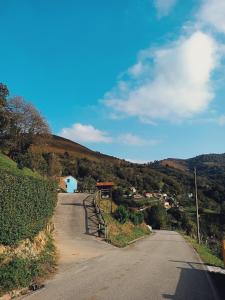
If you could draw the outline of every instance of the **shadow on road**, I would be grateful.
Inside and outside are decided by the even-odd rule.
[[[209,275],[212,280],[213,283],[217,291],[219,298],[220,300],[225,299],[225,274],[216,273],[210,272],[208,272]]]
[[[98,225],[99,224],[97,218],[93,204],[93,200],[92,196],[88,196],[87,198],[83,200],[83,204],[85,211],[85,220],[86,234],[98,237],[99,228]]]
[[[209,272],[203,269],[198,269],[205,264],[203,263],[183,261],[175,261],[171,260],[171,262],[177,263],[185,263],[189,266],[186,268],[179,268],[181,271],[179,280],[177,285],[176,290],[174,295],[164,294],[161,296],[165,299],[172,299],[176,300],[185,299],[190,300],[188,299],[199,300],[221,300],[225,299],[225,276],[221,274],[217,274]],[[205,284],[206,281],[202,279],[208,277],[208,285]],[[210,279],[212,280],[210,285]]]
[[[78,206],[82,207],[84,205],[81,203],[61,203],[61,205],[67,205],[74,206]]]

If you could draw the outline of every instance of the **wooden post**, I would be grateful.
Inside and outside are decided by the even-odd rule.
[[[105,239],[107,242],[108,238],[108,231],[106,223],[105,225]]]
[[[198,201],[198,194],[197,183],[197,179],[196,168],[194,168],[194,172],[195,184],[195,192],[196,208],[196,214],[197,230],[197,237],[199,245],[200,243],[200,231],[199,226],[200,228],[199,223],[199,216]]]
[[[224,267],[225,265],[225,240],[223,240],[222,243],[222,251],[224,263]]]

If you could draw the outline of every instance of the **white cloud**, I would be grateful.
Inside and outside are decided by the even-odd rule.
[[[225,124],[225,114],[221,114],[223,115],[218,115],[209,117],[201,118],[188,121],[191,123],[189,124],[215,124],[220,126],[224,126]]]
[[[139,61],[139,62],[130,68],[128,70],[129,75],[136,77],[140,75],[144,72],[145,68],[145,66],[143,65],[141,61]]]
[[[177,1],[178,0],[155,0],[154,3],[155,1],[155,6],[157,10],[158,16],[160,18],[168,15],[173,7],[174,7]]]
[[[136,135],[129,133],[125,133],[127,134],[121,134],[118,138],[118,142],[119,142],[126,145],[141,146],[148,146],[146,145],[152,146],[156,145],[160,142],[158,140],[150,139],[146,139],[146,140]]]
[[[218,117],[217,121],[220,126],[221,126],[225,125],[225,115],[222,115]]]
[[[126,83],[126,89],[121,90],[119,85],[110,92],[105,95],[105,104],[112,108],[120,114],[122,113],[128,116],[136,116],[150,122],[159,119],[174,121],[178,121],[192,117],[197,114],[206,110],[214,95],[211,79],[212,73],[217,66],[218,50],[218,45],[210,35],[197,30],[188,37],[182,37],[173,44],[161,49],[155,50],[149,49],[141,52],[137,63],[134,67],[128,69],[128,77],[131,70],[136,70],[135,77],[130,76]],[[140,69],[135,67],[141,65],[143,73]]]
[[[216,31],[225,33],[225,1],[223,0],[205,0],[203,3],[197,16],[198,20],[204,25],[209,25],[213,27]]]
[[[63,137],[74,141],[77,142],[86,143],[84,142],[91,143],[108,143],[112,142],[112,138],[108,136],[109,135],[105,132],[95,128],[91,125],[84,125],[79,123],[75,123],[69,128],[63,128],[58,134]]]

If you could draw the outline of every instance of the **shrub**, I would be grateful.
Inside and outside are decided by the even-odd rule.
[[[166,228],[168,223],[167,213],[164,207],[160,205],[155,205],[148,209],[147,212],[147,220],[148,224],[149,224],[155,229],[157,229]]]
[[[51,236],[48,236],[48,240],[44,249],[37,258],[33,258],[25,257],[27,258],[19,257],[15,256],[10,260],[3,263],[0,262],[0,297],[7,292],[12,290],[21,288],[26,287],[33,283],[39,283],[40,279],[45,278],[49,275],[54,272],[56,263],[55,248]]]
[[[113,189],[112,194],[112,198],[114,202],[118,205],[120,205],[123,201],[123,190],[120,188],[116,188],[118,189]]]
[[[144,214],[141,212],[132,212],[130,215],[130,219],[133,224],[136,225],[141,224],[144,220]]]
[[[129,213],[124,206],[119,206],[116,210],[114,214],[115,219],[119,221],[122,225],[123,224],[128,220],[129,214]]]
[[[0,273],[0,280],[1,284],[0,287],[0,291],[1,293],[21,287],[25,287],[30,284],[32,278],[38,275],[38,269],[37,262],[34,260],[25,259],[21,258],[15,258],[7,264],[1,266]]]
[[[56,204],[56,187],[55,182],[44,179],[27,176],[23,174],[6,172],[0,172],[0,210],[1,214],[0,221],[0,243],[7,245],[12,245],[25,238],[32,238],[45,227],[50,217],[52,216],[54,208]]]

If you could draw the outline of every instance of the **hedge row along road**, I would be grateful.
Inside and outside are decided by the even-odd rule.
[[[5,172],[0,172],[0,244],[9,245],[13,245],[21,240],[34,237],[42,230],[46,227],[47,223],[52,215],[57,202],[56,185],[54,181],[47,180],[43,178],[37,178],[20,173],[3,171]]]
[[[203,265],[194,251],[179,234],[169,231],[157,231],[152,235],[133,244],[123,249],[119,249],[105,243],[92,236],[86,235],[85,218],[85,212],[83,206],[83,199],[88,195],[80,194],[60,194],[55,216],[56,236],[56,241],[60,254],[59,267],[58,272],[54,278],[48,282],[44,288],[25,297],[25,300],[40,300],[44,299],[53,300],[60,300],[73,299],[82,300],[113,299],[117,300],[160,299],[194,299],[198,300],[217,299],[211,282],[207,276]]]

